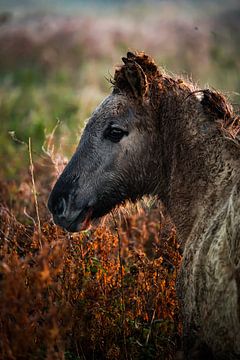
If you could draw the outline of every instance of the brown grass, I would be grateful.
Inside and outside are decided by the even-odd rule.
[[[49,179],[41,173],[41,165],[36,165],[35,170],[36,188],[38,193],[41,233],[39,234],[38,223],[34,223],[35,213],[34,195],[31,191],[31,172],[18,187],[14,184],[1,184],[0,201],[0,359],[168,359],[172,359],[179,344],[180,325],[175,290],[176,273],[180,258],[175,233],[170,222],[163,217],[157,206],[128,206],[128,211],[120,209],[111,214],[97,227],[84,232],[70,235],[52,223],[45,206]],[[39,245],[39,235],[41,235],[42,249]]]

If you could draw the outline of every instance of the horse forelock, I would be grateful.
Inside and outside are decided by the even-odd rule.
[[[122,91],[129,92],[130,88],[128,79],[126,75],[127,74],[127,70],[131,68],[135,63],[135,66],[139,68],[143,72],[146,77],[147,85],[151,84],[155,79],[162,77],[162,75],[153,59],[149,56],[142,52],[137,52],[133,53],[128,51],[126,58],[122,58],[124,64],[117,67],[115,71],[114,78],[111,82],[112,82],[115,91]]]

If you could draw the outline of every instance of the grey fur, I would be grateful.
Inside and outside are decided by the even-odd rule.
[[[108,212],[115,206],[127,199],[135,200],[146,194],[158,195],[173,218],[184,252],[177,288],[182,310],[184,327],[185,351],[187,359],[215,358],[220,359],[240,359],[240,150],[238,143],[224,136],[217,125],[219,118],[213,119],[205,109],[206,103],[197,95],[190,96],[193,89],[158,73],[155,80],[149,80],[148,91],[146,95],[146,83],[142,81],[132,81],[128,90],[127,83],[129,78],[124,79],[124,72],[119,71],[120,79],[113,92],[94,112],[86,127],[76,152],[55,185],[49,200],[49,208],[53,212],[56,222],[70,230],[80,230],[81,224],[70,225],[84,207],[93,207],[93,217],[101,216]],[[130,132],[118,143],[112,143],[103,137],[104,130],[112,121]],[[139,70],[134,68],[134,61],[131,56],[131,70],[135,76],[142,76]],[[144,91],[132,91],[133,86],[139,86],[142,82],[145,86]],[[65,209],[63,217],[57,215],[57,208]],[[136,94],[143,94],[141,99],[136,99]],[[154,82],[158,84],[157,90]],[[83,221],[84,215],[79,221]]]

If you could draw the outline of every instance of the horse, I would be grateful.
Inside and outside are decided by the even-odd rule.
[[[107,214],[116,206],[123,203],[127,200],[136,201],[144,195],[155,195],[161,200],[174,222],[183,252],[183,256],[176,286],[183,319],[183,338],[185,359],[240,359],[240,136],[240,118],[222,93],[208,89],[199,89],[192,83],[170,76],[158,67],[151,57],[142,52],[128,52],[126,57],[122,57],[123,64],[116,69],[112,82],[112,92],[94,111],[85,128],[76,151],[55,184],[49,198],[48,206],[53,215],[54,222],[71,232],[84,230],[90,222]]]

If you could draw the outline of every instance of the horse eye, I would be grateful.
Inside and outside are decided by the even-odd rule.
[[[116,143],[120,141],[123,137],[124,135],[128,135],[128,132],[119,128],[110,126],[111,127],[107,128],[104,134],[104,137],[109,140]]]

